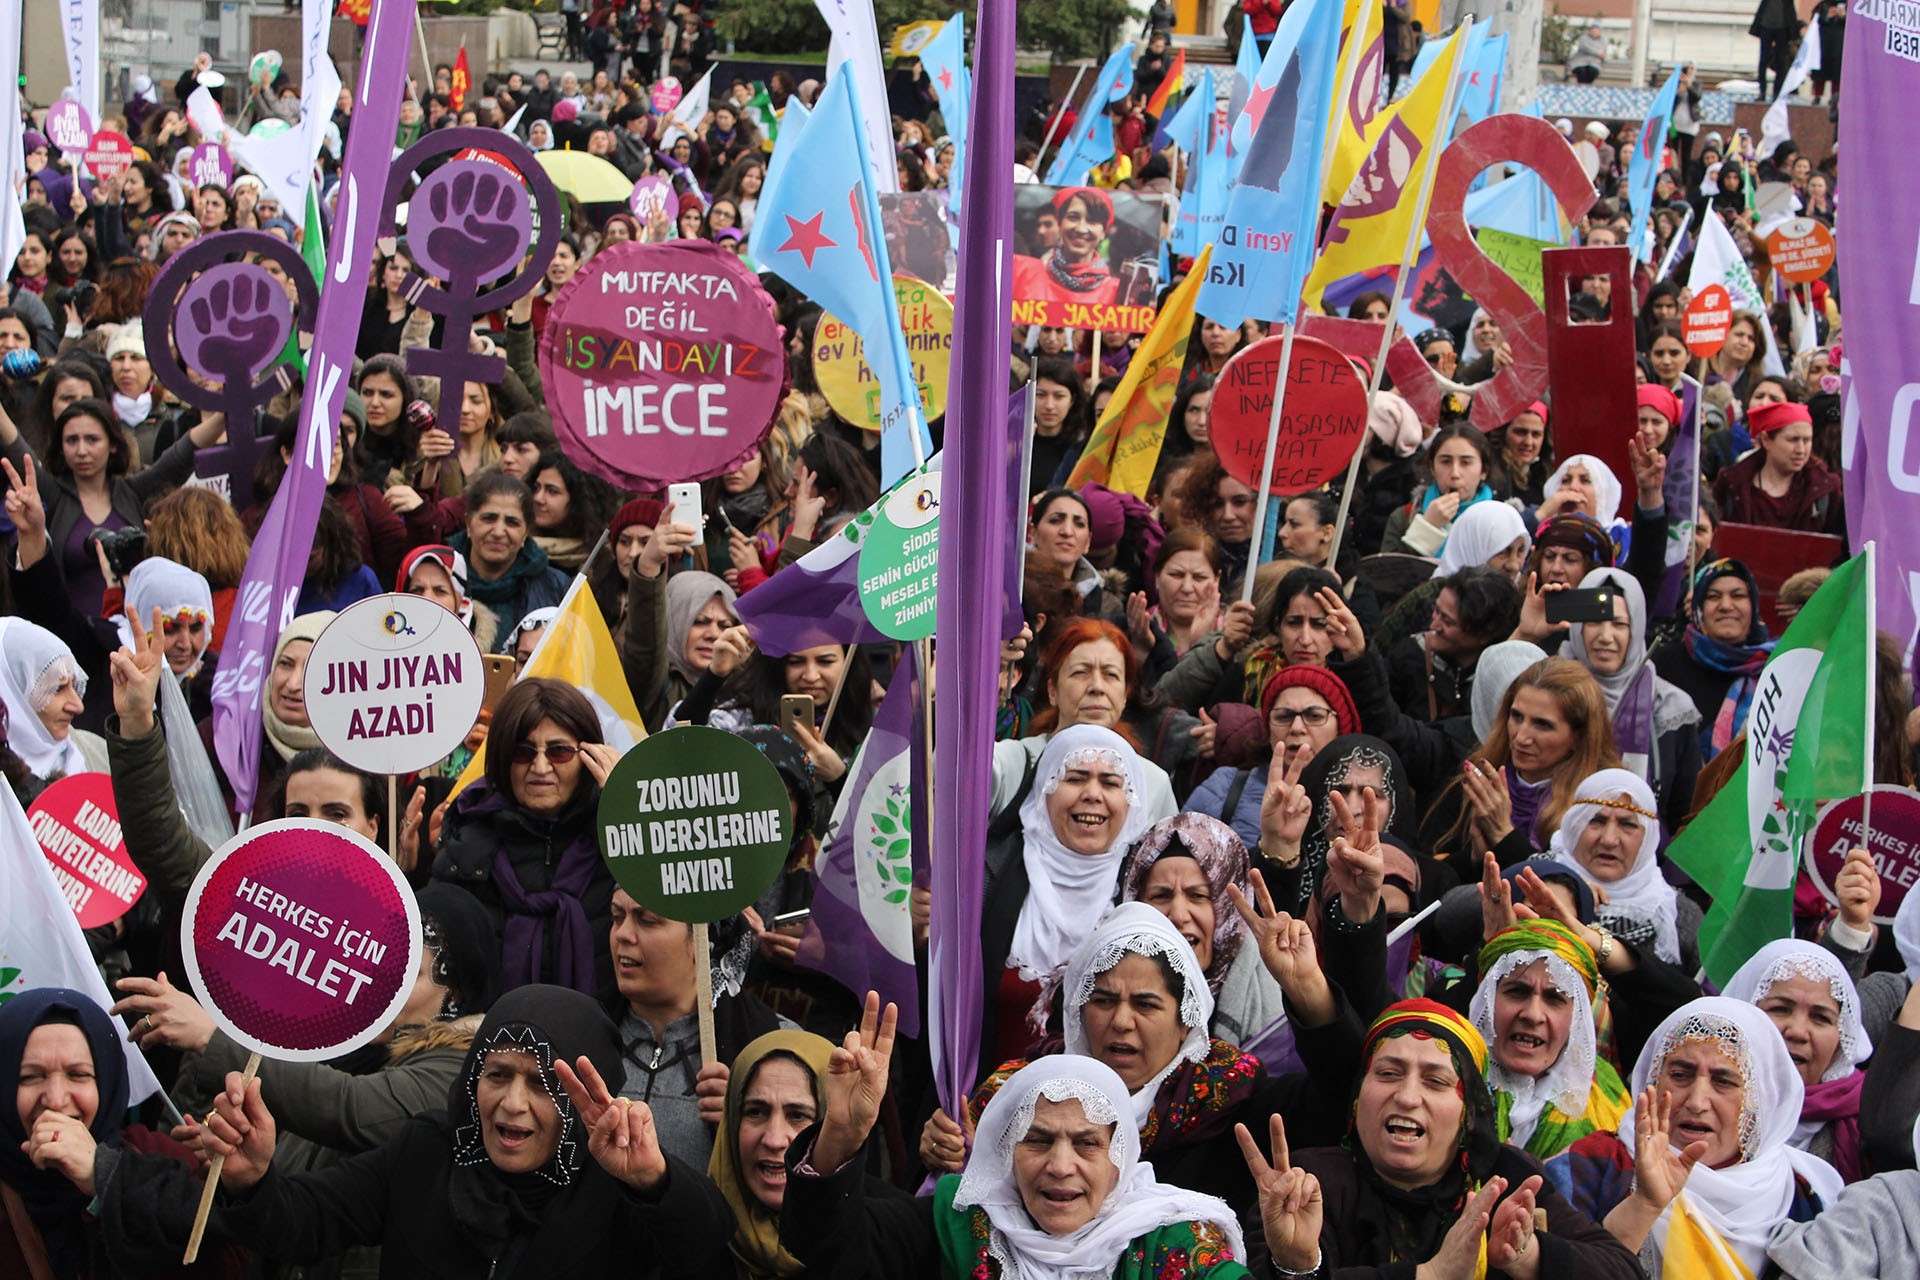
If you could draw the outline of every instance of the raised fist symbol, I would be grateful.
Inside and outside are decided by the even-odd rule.
[[[290,307],[281,286],[263,269],[246,263],[207,273],[186,304],[187,333],[181,333],[182,354],[205,375],[218,378],[229,391],[251,386],[253,380],[285,346],[291,327]]]
[[[421,261],[445,279],[461,276],[477,281],[491,280],[513,264],[525,251],[530,237],[529,206],[525,190],[504,171],[483,162],[455,162],[429,178],[413,204],[419,224],[409,238],[424,250]]]

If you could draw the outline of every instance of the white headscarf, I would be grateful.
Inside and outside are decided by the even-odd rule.
[[[86,772],[89,768],[71,731],[64,740],[55,740],[37,713],[44,707],[63,680],[71,678],[76,692],[84,698],[87,680],[67,645],[49,631],[20,617],[0,617],[0,696],[8,713],[8,745],[28,766],[34,776],[43,779]]]
[[[1611,673],[1602,673],[1593,667],[1585,644],[1584,624],[1573,624],[1559,654],[1586,667],[1603,689],[1619,752],[1626,766],[1651,782],[1659,781],[1658,739],[1665,732],[1699,723],[1700,713],[1691,698],[1660,676],[1648,660],[1646,637],[1648,612],[1643,590],[1635,578],[1624,571],[1604,565],[1589,572],[1581,581],[1580,589],[1606,588],[1615,592],[1627,604],[1631,638],[1622,664]]]
[[[1706,997],[1692,1001],[1668,1016],[1645,1045],[1633,1071],[1632,1088],[1635,1098],[1659,1076],[1671,1051],[1687,1041],[1710,1040],[1738,1066],[1746,1088],[1741,1115],[1741,1162],[1716,1170],[1703,1163],[1695,1165],[1682,1192],[1691,1210],[1713,1228],[1756,1277],[1767,1267],[1766,1246],[1772,1227],[1787,1218],[1795,1194],[1795,1173],[1805,1178],[1824,1205],[1831,1206],[1844,1187],[1839,1174],[1823,1160],[1789,1145],[1803,1106],[1805,1088],[1771,1019],[1752,1005],[1724,997]],[[1663,1254],[1672,1206],[1656,1221],[1650,1241],[1657,1255]],[[1634,1113],[1624,1116],[1617,1136],[1631,1150],[1634,1144]]]
[[[189,679],[198,672],[214,633],[216,618],[210,586],[204,576],[172,560],[156,556],[140,561],[128,575],[125,586],[125,599],[145,627],[150,625],[153,612],[157,607],[167,619],[174,619],[182,612],[197,613],[204,618],[205,626],[194,665],[184,676]],[[121,643],[129,648],[134,646],[133,632],[123,612],[113,620]]]
[[[1579,465],[1590,474],[1596,501],[1596,510],[1592,513],[1603,526],[1612,526],[1618,523],[1617,513],[1622,491],[1621,483],[1608,465],[1593,455],[1576,454],[1562,461],[1543,486],[1543,497],[1550,497],[1556,492],[1572,467]]]
[[[1088,1057],[1065,1054],[1042,1057],[1014,1073],[990,1100],[978,1123],[974,1146],[953,1201],[955,1209],[984,1208],[991,1224],[988,1248],[1004,1280],[1106,1280],[1132,1240],[1166,1226],[1184,1222],[1206,1223],[1225,1237],[1231,1259],[1245,1260],[1244,1238],[1233,1210],[1221,1199],[1158,1182],[1151,1165],[1141,1160],[1138,1130],[1125,1122],[1128,1091],[1113,1069]],[[1069,1235],[1054,1236],[1035,1225],[1022,1200],[1012,1166],[1015,1149],[1031,1128],[1039,1100],[1079,1100],[1089,1122],[1114,1126],[1110,1152],[1119,1177],[1093,1219]]]
[[[1839,1008],[1840,1039],[1834,1057],[1822,1076],[1822,1083],[1845,1078],[1872,1055],[1873,1047],[1864,1026],[1859,997],[1853,979],[1835,955],[1816,944],[1792,938],[1773,941],[1760,949],[1733,974],[1723,991],[1726,997],[1756,1005],[1766,997],[1776,982],[1799,976],[1827,984]],[[1813,1124],[1808,1136],[1822,1126]]]
[[[1920,983],[1920,892],[1909,890],[1895,914],[1892,928],[1896,944],[1910,982]]]
[[[1489,1047],[1487,1078],[1489,1087],[1511,1096],[1509,1144],[1523,1148],[1531,1138],[1542,1113],[1550,1102],[1568,1117],[1584,1114],[1593,1085],[1597,1056],[1597,1040],[1591,1002],[1585,982],[1566,960],[1546,948],[1511,952],[1499,958],[1478,985],[1469,1005],[1470,1018]],[[1555,1062],[1538,1077],[1512,1074],[1499,1063],[1496,1051],[1495,998],[1499,985],[1511,972],[1543,959],[1552,988],[1567,996],[1573,1007],[1567,1042]]]
[[[1613,768],[1595,772],[1577,787],[1575,803],[1570,806],[1550,842],[1548,856],[1576,870],[1592,886],[1603,886],[1610,901],[1597,908],[1597,921],[1628,942],[1638,943],[1650,936],[1657,956],[1671,964],[1679,961],[1676,890],[1663,879],[1656,857],[1661,832],[1654,795],[1644,780],[1630,770]],[[1601,808],[1629,806],[1637,812],[1642,825],[1641,847],[1624,877],[1609,883],[1596,880],[1574,854],[1582,835]]]
[[[1114,907],[1068,960],[1062,984],[1064,1042],[1066,1053],[1093,1056],[1081,1014],[1099,976],[1114,968],[1127,954],[1165,958],[1179,973],[1182,985],[1178,1018],[1187,1034],[1169,1062],[1139,1089],[1130,1094],[1136,1128],[1145,1124],[1152,1111],[1159,1086],[1184,1061],[1203,1062],[1210,1050],[1209,1029],[1215,1002],[1192,946],[1174,928],[1166,916],[1153,907],[1137,901]]]
[[[1471,723],[1476,742],[1484,743],[1492,733],[1507,691],[1525,671],[1548,656],[1542,649],[1528,641],[1507,640],[1488,647],[1481,654],[1476,664],[1471,696]]]
[[[1483,500],[1462,511],[1453,522],[1432,577],[1438,580],[1465,568],[1486,566],[1492,557],[1505,551],[1517,539],[1524,540],[1527,550],[1531,549],[1532,541],[1521,516],[1514,508],[1495,500]]]
[[[1038,760],[1033,786],[1021,807],[1024,863],[1030,885],[1015,927],[1008,962],[1030,981],[1050,978],[1094,927],[1115,896],[1119,866],[1130,846],[1152,822],[1146,807],[1143,769],[1137,754],[1118,734],[1102,726],[1085,724],[1069,727],[1053,735]],[[1069,769],[1093,758],[1119,769],[1127,778],[1128,810],[1105,853],[1085,856],[1068,849],[1055,833],[1046,803]]]

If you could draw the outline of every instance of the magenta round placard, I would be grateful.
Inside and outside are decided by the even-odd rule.
[[[629,241],[601,250],[554,299],[540,342],[539,367],[557,434],[565,452],[582,467],[623,488],[645,490],[670,482],[702,480],[723,473],[758,445],[771,427],[787,386],[783,329],[759,280],[731,253],[703,242],[638,243]]]
[[[295,1062],[328,1059],[368,1043],[400,1013],[414,985],[422,942],[419,913],[413,894],[395,864],[372,842],[341,825],[290,818],[253,827],[226,844],[199,870],[188,896],[182,922],[182,947],[189,977],[218,1025],[238,1043],[267,1057]]]

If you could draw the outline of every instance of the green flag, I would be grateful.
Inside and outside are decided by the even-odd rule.
[[[1871,753],[1866,731],[1874,682],[1871,546],[1836,569],[1787,629],[1760,676],[1746,730],[1745,757],[1734,777],[1674,840],[1667,855],[1713,898],[1699,933],[1700,950],[1707,975],[1721,985],[1765,943],[1791,935],[1793,892],[1799,854],[1820,803],[1860,793],[1871,780]]]
[[[768,148],[777,140],[779,129],[779,118],[775,111],[764,83],[754,82],[753,95],[744,108],[745,113],[753,118]]]

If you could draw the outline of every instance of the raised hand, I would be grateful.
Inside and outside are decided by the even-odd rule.
[[[1638,506],[1644,510],[1653,510],[1664,504],[1663,486],[1667,463],[1666,456],[1652,440],[1649,432],[1641,427],[1628,440],[1631,463],[1636,482]]]
[[[696,1077],[695,1090],[698,1113],[703,1122],[717,1127],[723,1122],[725,1101],[730,1079],[730,1066],[724,1062],[709,1062],[702,1066]]]
[[[1342,659],[1350,661],[1359,657],[1365,651],[1366,641],[1364,629],[1340,592],[1330,587],[1324,587],[1315,593],[1315,598],[1327,615],[1329,633],[1336,651]]]
[[[1338,791],[1332,792],[1333,829],[1341,833],[1331,843],[1327,858],[1329,883],[1341,894],[1341,909],[1349,920],[1362,923],[1371,920],[1378,909],[1384,886],[1385,860],[1380,841],[1381,802],[1371,786],[1363,789],[1362,809],[1358,818],[1352,813],[1345,795]]]
[[[1324,1207],[1320,1184],[1311,1173],[1291,1166],[1283,1119],[1277,1111],[1270,1116],[1271,1163],[1263,1153],[1245,1124],[1235,1124],[1235,1135],[1256,1187],[1265,1239],[1274,1262],[1287,1271],[1304,1272],[1312,1270],[1321,1256],[1320,1241]]]
[[[735,626],[727,629],[716,639],[710,669],[715,676],[724,677],[730,674],[756,650],[750,634],[745,626]]]
[[[246,1190],[257,1184],[269,1169],[276,1142],[276,1125],[262,1098],[259,1078],[246,1082],[243,1091],[241,1072],[228,1072],[225,1088],[214,1098],[214,1110],[205,1117],[203,1149],[209,1158],[224,1157],[221,1181],[231,1189]]]
[[[1309,763],[1305,750],[1289,753],[1284,742],[1275,743],[1266,786],[1261,798],[1261,851],[1268,856],[1290,865],[1298,856],[1299,847],[1312,816],[1312,801],[1298,780]]]
[[[1485,1236],[1493,1207],[1506,1188],[1506,1179],[1496,1176],[1470,1197],[1433,1258],[1418,1267],[1418,1280],[1473,1280],[1477,1272],[1482,1241]]]
[[[820,520],[825,516],[825,498],[817,492],[815,473],[803,463],[796,463],[789,492],[789,506],[791,514],[790,534],[810,541],[815,537]]]
[[[1880,876],[1867,849],[1856,847],[1849,854],[1842,868],[1835,877],[1834,889],[1838,902],[1840,918],[1853,928],[1862,932],[1872,930],[1873,917],[1881,902],[1883,886]]]
[[[5,511],[18,532],[17,558],[22,568],[31,567],[47,552],[48,543],[45,509],[38,489],[37,470],[33,455],[29,452],[22,457],[22,471],[16,471],[11,461],[0,460],[8,483],[8,491],[5,498]]]
[[[644,1193],[653,1191],[667,1178],[667,1165],[658,1138],[651,1110],[646,1103],[613,1095],[589,1058],[582,1054],[573,1068],[561,1059],[554,1060],[555,1073],[589,1132],[588,1151],[609,1175]]]
[[[1136,591],[1127,596],[1126,609],[1129,637],[1137,654],[1144,655],[1151,650],[1155,639],[1149,615],[1148,600],[1145,591]]]
[[[1211,758],[1214,753],[1217,730],[1217,724],[1203,706],[1198,711],[1199,725],[1188,732],[1195,744],[1197,755],[1201,758]]]
[[[1480,893],[1483,927],[1483,942],[1490,940],[1499,933],[1515,924],[1520,917],[1519,910],[1512,901],[1512,885],[1502,877],[1497,859],[1492,851],[1484,852]]]
[[[131,649],[123,647],[108,655],[115,713],[120,717],[122,733],[128,737],[142,737],[152,729],[161,673],[167,670],[162,633],[162,611],[154,609],[151,630],[143,625],[136,610],[130,606],[125,610],[135,643]]]
[[[1535,1280],[1539,1273],[1540,1252],[1535,1239],[1534,1212],[1537,1194],[1544,1180],[1540,1175],[1529,1178],[1507,1199],[1499,1203],[1492,1213],[1487,1234],[1487,1269],[1501,1271],[1514,1280]]]
[[[867,993],[861,1022],[832,1053],[825,1089],[826,1113],[810,1160],[814,1168],[824,1174],[839,1170],[857,1154],[875,1123],[887,1085],[898,1016],[897,1007],[889,1002],[882,1013],[878,992]]]
[[[924,1125],[919,1145],[919,1153],[923,1164],[931,1170],[953,1173],[961,1171],[965,1163],[969,1132],[939,1108]]]
[[[1650,1084],[1635,1101],[1635,1185],[1633,1195],[1655,1212],[1664,1211],[1684,1187],[1694,1167],[1706,1153],[1709,1144],[1702,1139],[1677,1152],[1671,1145],[1671,1098]]]
[[[212,1018],[191,995],[176,988],[162,971],[155,980],[132,975],[117,981],[116,986],[125,995],[109,1009],[115,1017],[132,1013],[141,1015],[129,1032],[142,1049],[165,1047],[195,1053],[204,1051],[215,1029]]]
[[[1235,601],[1227,610],[1221,622],[1222,633],[1215,646],[1217,656],[1224,662],[1231,661],[1236,653],[1250,641],[1255,623],[1255,611],[1250,601]]]
[[[621,754],[617,748],[605,743],[581,743],[580,760],[596,785],[604,787],[613,768],[618,764]]]
[[[1333,1015],[1333,1000],[1318,961],[1313,936],[1306,923],[1276,910],[1262,873],[1255,869],[1248,874],[1256,903],[1251,903],[1236,885],[1228,885],[1227,894],[1235,909],[1239,912],[1266,968],[1281,988],[1290,1005],[1306,1026],[1319,1026]]]
[[[1463,763],[1463,792],[1473,815],[1473,824],[1488,849],[1497,845],[1513,832],[1511,796],[1508,789],[1504,767],[1497,769],[1487,762],[1470,758]]]

